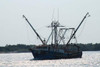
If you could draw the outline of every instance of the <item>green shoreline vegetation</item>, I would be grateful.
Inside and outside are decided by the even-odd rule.
[[[29,50],[30,48],[34,48],[36,46],[34,45],[30,45],[22,44],[19,44],[15,45],[7,45],[3,47],[4,46],[0,46],[0,53],[13,53],[26,52],[31,52]],[[84,51],[100,51],[100,43],[96,43],[94,44],[90,43],[86,44],[79,43],[78,45],[77,43],[78,47],[79,45],[83,52]]]

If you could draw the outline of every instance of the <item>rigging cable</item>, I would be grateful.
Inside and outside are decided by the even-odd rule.
[[[28,44],[30,44],[30,37],[28,27],[29,26],[25,23],[26,32],[26,36],[27,40],[26,38]]]
[[[78,39],[82,34],[82,33],[84,30],[86,24],[87,18],[84,20],[84,23],[82,29],[77,37]]]

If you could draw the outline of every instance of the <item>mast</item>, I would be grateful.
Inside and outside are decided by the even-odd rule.
[[[66,45],[68,45],[71,40],[76,33],[79,28],[83,22],[86,18],[89,13],[87,12],[85,16],[84,17],[81,22],[76,29],[68,41]]]
[[[61,25],[60,24],[58,21],[52,21],[51,25],[47,27],[51,27],[52,28],[52,32],[49,37],[48,39],[49,39],[52,34],[51,42],[52,40],[52,44],[57,45],[58,45],[58,27],[65,27]],[[47,41],[48,41],[49,40],[47,40]],[[53,44],[53,42],[54,42],[54,43]]]
[[[58,35],[57,32],[57,27],[59,27],[59,25],[58,21],[52,21],[51,26],[47,26],[52,28],[52,42],[54,37],[54,44],[57,45],[58,44],[57,35]]]
[[[23,19],[24,17],[25,19],[32,29],[35,33],[42,43],[44,45],[46,45],[40,36],[33,27],[26,17],[23,15]]]

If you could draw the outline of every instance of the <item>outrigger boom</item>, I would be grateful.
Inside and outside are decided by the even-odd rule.
[[[24,17],[25,19],[32,29],[35,33],[42,43],[44,45],[46,45],[46,43],[44,43],[44,42],[40,36],[33,27],[26,17],[23,15],[23,19]]]
[[[68,41],[66,45],[68,45],[71,40],[76,33],[79,28],[85,19],[86,19],[87,15],[89,15],[89,13],[88,11],[84,17],[81,22],[76,29]]]

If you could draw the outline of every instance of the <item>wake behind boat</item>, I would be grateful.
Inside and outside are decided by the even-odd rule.
[[[88,12],[84,17],[81,22],[76,29],[74,28],[67,28],[63,26],[58,22],[60,21],[52,21],[51,25],[47,27],[51,28],[51,33],[48,38],[47,40],[42,40],[42,38],[40,36],[33,27],[28,20],[23,14],[23,16],[30,26],[35,33],[38,37],[42,43],[43,44],[35,47],[36,48],[31,48],[30,50],[32,53],[34,57],[34,59],[44,60],[45,59],[60,59],[75,58],[81,58],[82,56],[82,51],[78,45],[77,44],[77,43],[71,43],[69,42],[74,39],[75,41],[76,39],[76,42],[77,42],[75,34],[76,34],[77,31],[85,19],[89,14]],[[71,30],[70,39],[69,37],[68,41],[65,40],[66,38],[65,39],[67,32],[68,31]],[[47,43],[50,41],[51,41],[51,43]]]

